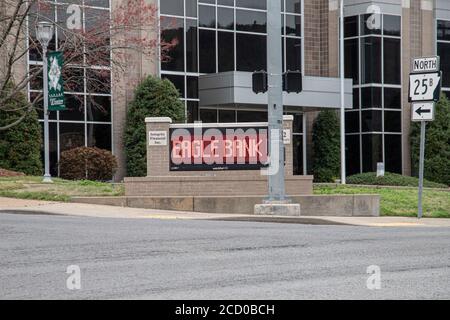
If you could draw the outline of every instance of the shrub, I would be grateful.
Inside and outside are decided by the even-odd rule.
[[[426,130],[425,158],[424,167],[424,177],[429,180],[450,185],[450,102],[447,97],[443,94],[440,100],[436,105],[435,116],[435,120],[427,123]],[[416,123],[412,125],[411,140],[411,151],[413,174],[418,177],[420,141],[420,123]]]
[[[147,174],[146,157],[146,136],[145,117],[170,117],[175,122],[180,122],[184,121],[185,117],[184,105],[179,98],[179,93],[173,84],[168,80],[163,80],[153,76],[149,76],[139,84],[135,91],[135,96],[128,109],[125,134],[125,150],[128,176],[144,176]]]
[[[22,172],[28,175],[42,175],[41,146],[41,127],[38,121],[38,117],[37,112],[33,109],[29,110],[27,99],[22,93],[18,93],[6,102],[5,106],[1,106],[0,113],[0,128],[13,123],[25,115],[22,121],[8,129],[4,130],[0,130],[0,167],[6,169]],[[10,86],[1,94],[8,94]]]
[[[313,168],[314,180],[318,182],[332,182],[335,178],[339,177],[340,169],[340,144],[339,121],[336,112],[331,110],[326,110],[320,112],[313,126],[312,138],[313,144]]]
[[[391,173],[386,172],[384,177],[377,177],[375,172],[366,173],[358,174],[347,177],[347,184],[368,185],[393,186],[405,186],[418,187],[418,179],[414,177],[404,176],[399,174]],[[424,180],[424,186],[431,188],[446,188],[446,185]]]
[[[96,180],[103,181],[110,180],[113,176],[117,169],[117,161],[114,155],[110,151],[101,149],[94,147],[80,147],[68,150],[61,153],[59,165],[61,178],[72,180]]]

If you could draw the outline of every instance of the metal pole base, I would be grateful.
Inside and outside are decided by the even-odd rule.
[[[44,175],[42,182],[45,183],[53,183],[53,181],[50,175]]]

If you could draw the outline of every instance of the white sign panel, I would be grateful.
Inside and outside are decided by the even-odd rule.
[[[165,131],[149,131],[148,142],[149,140],[149,146],[166,146],[168,142],[167,136],[167,132]]]
[[[286,146],[287,145],[291,143],[291,130],[289,129],[283,129],[283,142]]]
[[[436,72],[437,73],[417,74],[410,74],[410,90],[409,94],[411,102],[420,101],[433,101],[439,98],[439,91],[441,76],[441,74]]]
[[[433,57],[429,57],[417,58],[413,59],[412,68],[412,73],[416,73],[437,72],[440,71],[440,63],[438,55]]]
[[[435,106],[434,102],[427,102],[425,103],[413,103],[412,108],[412,121],[433,121],[434,119],[434,112]]]

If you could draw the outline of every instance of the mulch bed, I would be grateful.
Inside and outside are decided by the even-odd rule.
[[[25,174],[21,172],[17,172],[0,168],[0,177],[8,177],[21,176],[25,176]]]

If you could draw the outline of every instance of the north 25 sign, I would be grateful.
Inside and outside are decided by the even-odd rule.
[[[179,127],[170,129],[170,171],[197,171],[220,170],[257,170],[268,165],[268,130],[267,126],[263,127],[256,126],[248,127],[244,126],[228,127],[224,126],[210,127],[196,125],[192,127]]]

